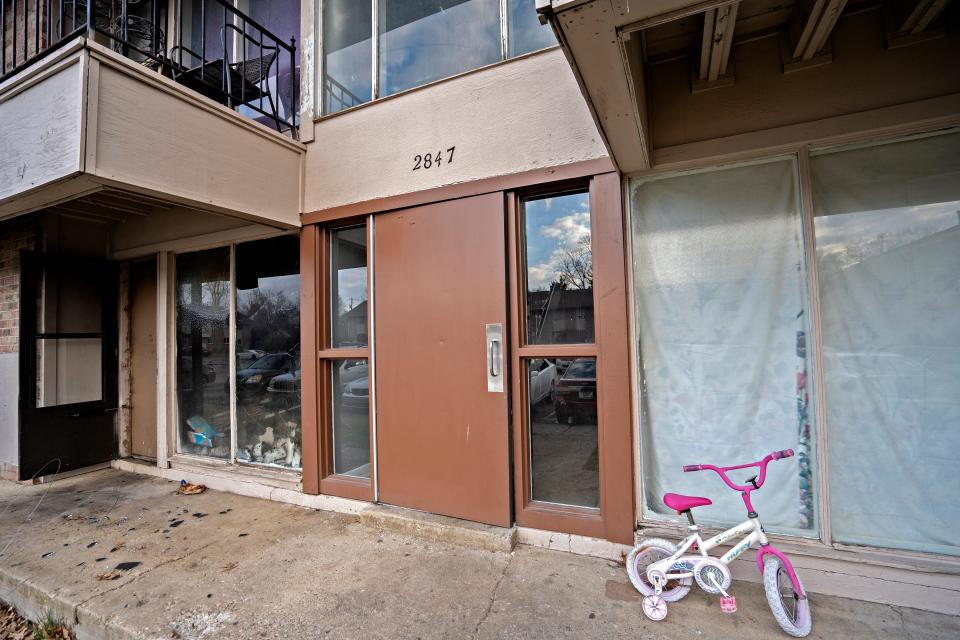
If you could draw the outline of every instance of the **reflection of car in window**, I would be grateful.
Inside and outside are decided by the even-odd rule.
[[[553,400],[555,387],[558,375],[556,365],[549,360],[543,359],[535,359],[530,361],[528,370],[530,378],[528,392],[531,406],[545,400]]]
[[[571,423],[578,424],[596,421],[596,361],[591,358],[579,358],[569,365],[564,373],[556,384],[554,396],[554,405],[557,421],[561,424]]]
[[[237,371],[237,393],[241,394],[253,392],[261,392],[266,390],[271,380],[276,376],[292,372],[294,370],[295,360],[293,356],[288,353],[267,354],[253,362],[248,368]]]
[[[342,400],[343,406],[345,410],[354,410],[364,412],[368,411],[369,407],[369,378],[365,375],[364,377],[355,379],[355,380],[345,385]]]

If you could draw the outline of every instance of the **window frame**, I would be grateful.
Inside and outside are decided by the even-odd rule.
[[[166,296],[169,307],[168,337],[167,341],[171,403],[167,423],[166,451],[164,455],[169,461],[178,459],[257,472],[276,473],[282,476],[302,476],[305,468],[305,431],[303,427],[306,415],[303,404],[306,397],[301,383],[301,466],[297,468],[285,468],[240,460],[236,458],[238,429],[236,376],[237,372],[236,281],[236,245],[287,236],[297,237],[297,232],[283,232],[250,238],[239,239],[225,244],[205,244],[171,252],[165,267],[158,260],[158,272],[164,271],[167,284]],[[230,419],[230,454],[228,458],[219,458],[194,454],[181,449],[181,409],[179,401],[179,372],[177,345],[177,320],[176,287],[177,261],[180,255],[222,248],[229,248],[228,280],[229,284],[228,309],[230,323],[228,330],[228,399]],[[300,319],[302,336],[304,319],[303,297],[300,293]],[[300,262],[301,293],[304,281],[304,263]],[[303,348],[301,344],[301,362],[303,359]],[[158,450],[158,463],[162,454]]]
[[[549,46],[512,56],[509,53],[509,7],[508,0],[499,0],[500,50],[500,59],[491,63],[439,78],[423,84],[412,86],[385,96],[380,95],[379,68],[380,64],[379,27],[379,7],[381,0],[370,0],[372,13],[371,22],[371,96],[369,100],[332,112],[326,112],[326,97],[324,80],[326,75],[326,50],[324,44],[324,17],[325,0],[319,0],[317,7],[315,21],[317,51],[319,52],[314,81],[316,89],[315,96],[315,118],[320,119],[331,117],[371,104],[439,83],[474,71],[531,55],[560,46],[557,42]]]
[[[826,558],[851,559],[873,565],[889,566],[891,562],[904,562],[914,569],[954,572],[960,571],[960,559],[956,556],[926,552],[841,543],[833,540],[830,507],[829,452],[827,445],[828,425],[824,400],[823,362],[819,279],[814,231],[814,207],[810,155],[868,146],[877,146],[919,138],[960,132],[959,122],[946,124],[906,125],[880,133],[875,131],[761,148],[746,152],[707,156],[660,165],[655,168],[623,175],[627,239],[627,265],[633,264],[633,217],[629,194],[633,178],[660,177],[721,169],[728,166],[770,161],[775,158],[791,157],[796,159],[799,178],[798,184],[804,245],[803,254],[807,269],[806,295],[810,316],[810,333],[807,344],[811,360],[813,418],[817,421],[815,442],[818,465],[816,473],[819,530],[813,538],[775,533],[768,534],[769,539],[788,553],[813,554]],[[641,420],[639,409],[645,391],[638,373],[637,350],[639,343],[635,313],[635,289],[633,269],[627,268],[630,322],[628,327],[633,401],[632,432],[638,469],[634,475],[635,527],[647,536],[683,536],[686,528],[684,524],[646,517],[644,503],[644,472],[639,448]],[[719,527],[703,526],[703,536],[710,536],[722,532]]]
[[[507,192],[508,279],[510,299],[510,360],[512,393],[515,520],[519,526],[571,533],[629,544],[633,543],[634,519],[633,475],[630,421],[629,380],[622,374],[633,370],[627,355],[628,327],[621,182],[618,173],[609,173]],[[530,345],[526,343],[526,273],[523,200],[535,196],[563,195],[586,189],[589,198],[594,278],[594,343]],[[524,360],[558,357],[590,357],[596,360],[597,440],[598,444],[599,508],[592,508],[533,500],[529,408],[529,383]],[[597,296],[598,284],[608,295]]]
[[[315,389],[315,400],[303,403],[303,424],[309,420],[318,425],[318,439],[314,442],[313,430],[304,428],[303,488],[305,493],[324,494],[370,502],[375,500],[375,436],[375,372],[373,358],[374,348],[372,284],[373,264],[372,215],[363,215],[335,221],[325,226],[310,225],[303,227],[301,234],[301,327],[315,327],[309,336],[303,331],[304,338],[313,341],[312,345],[302,341],[302,389],[311,388]],[[345,359],[366,360],[368,364],[369,396],[370,478],[362,478],[334,473],[333,432],[332,362]],[[366,347],[332,347],[332,326],[331,279],[333,275],[331,243],[333,231],[351,227],[364,227],[366,240],[367,276],[367,314],[368,338]]]

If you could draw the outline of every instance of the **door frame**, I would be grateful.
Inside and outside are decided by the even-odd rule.
[[[509,364],[512,417],[511,423],[514,520],[520,526],[608,539],[632,545],[635,526],[631,379],[634,374],[629,354],[626,242],[621,178],[608,158],[600,158],[552,168],[534,170],[305,213],[301,235],[301,291],[302,351],[319,355],[302,359],[303,491],[309,494],[324,494],[376,502],[374,485],[349,486],[326,474],[329,454],[329,400],[320,357],[324,356],[328,287],[327,229],[361,221],[375,214],[498,191],[506,197],[509,296],[508,307]],[[524,414],[515,350],[518,308],[516,273],[517,247],[516,226],[518,197],[535,189],[553,191],[572,181],[590,186],[595,279],[603,283],[595,296],[596,349],[598,356],[598,404],[601,486],[600,511],[529,503],[527,485],[516,480],[528,476],[522,421]],[[372,323],[372,303],[370,319],[371,363],[376,330]],[[375,438],[375,415],[371,417],[371,438]],[[368,261],[371,279],[376,267]]]
[[[40,467],[31,476],[54,474],[106,462],[117,457],[118,451],[117,423],[116,416],[118,409],[118,287],[116,266],[111,262],[34,251],[22,250],[20,254],[20,323],[18,452],[19,478],[25,480],[31,465],[24,465],[24,444],[28,442],[25,433],[35,421],[59,421],[107,416],[112,423],[112,442],[110,455],[81,466],[60,466],[41,474],[49,463]],[[101,396],[99,400],[43,407],[37,407],[37,378],[36,351],[37,339],[97,338],[101,339]],[[39,298],[41,293],[37,288],[37,278],[46,264],[62,265],[66,263],[73,268],[82,265],[100,275],[102,284],[101,331],[87,333],[37,332]]]
[[[510,296],[510,316],[514,460],[514,481],[516,522],[520,526],[594,537],[632,545],[634,540],[631,386],[626,281],[626,261],[621,183],[618,173],[613,172],[507,192],[508,220],[508,265]],[[523,196],[561,193],[586,186],[589,193],[593,266],[595,343],[588,345],[523,345],[525,310],[523,277],[522,212],[520,201]],[[531,494],[530,443],[527,403],[528,379],[523,370],[523,359],[559,356],[597,358],[597,416],[600,486],[600,508],[594,509],[533,501]]]

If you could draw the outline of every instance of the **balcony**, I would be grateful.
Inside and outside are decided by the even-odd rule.
[[[304,147],[297,141],[299,64],[295,39],[283,40],[258,21],[223,0],[95,0],[89,13],[87,2],[64,0],[0,0],[0,175],[0,219],[104,191],[128,191],[149,199],[287,228],[299,225],[300,169]],[[298,23],[286,29],[296,33]]]

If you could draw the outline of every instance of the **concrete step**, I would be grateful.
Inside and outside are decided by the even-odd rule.
[[[458,544],[492,551],[511,552],[517,544],[517,527],[505,528],[409,509],[387,505],[372,505],[359,512],[360,521],[366,525],[379,530],[415,536],[429,540]]]

